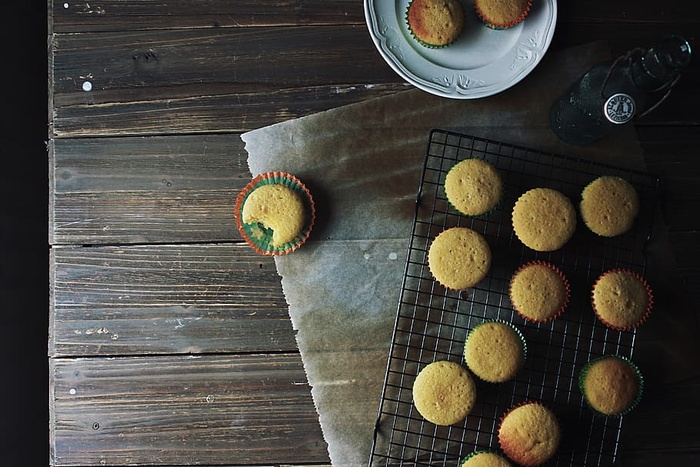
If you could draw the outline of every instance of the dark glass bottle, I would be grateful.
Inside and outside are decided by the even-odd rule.
[[[683,37],[673,35],[664,39],[649,49],[635,49],[614,61],[602,63],[593,67],[561,97],[553,105],[550,112],[550,127],[559,138],[567,143],[580,145],[592,143],[621,128],[636,116],[640,116],[652,110],[666,97],[680,76],[680,71],[688,64],[691,54],[690,44]]]

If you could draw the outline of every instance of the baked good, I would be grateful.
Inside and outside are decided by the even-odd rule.
[[[538,322],[545,322],[555,319],[564,311],[569,301],[570,287],[565,275],[555,266],[543,261],[534,261],[522,265],[514,274],[511,279],[509,290],[510,299],[515,311],[527,321]]]
[[[467,456],[460,461],[459,467],[511,467],[512,465],[509,461],[498,453],[493,451],[484,450],[480,450],[472,453]]]
[[[579,376],[579,387],[588,406],[596,413],[606,416],[621,416],[632,410],[640,400],[643,387],[643,380],[640,372],[636,365],[628,359],[620,356],[606,355],[595,359],[587,363],[582,369]]]
[[[465,364],[474,375],[487,382],[498,383],[506,381],[512,378],[522,366],[526,356],[526,346],[524,338],[520,332],[513,326],[500,321],[486,321],[477,325],[469,332],[465,342],[464,351]]]
[[[412,0],[407,8],[406,17],[408,28],[413,37],[422,45],[432,48],[441,48],[453,43],[462,32],[465,25],[465,12],[459,0]]]
[[[483,23],[490,28],[495,29],[509,29],[522,22],[529,13],[531,6],[531,0],[474,0],[474,7],[477,14]]]
[[[561,433],[559,423],[554,413],[543,405],[537,402],[528,402],[511,409],[502,417],[498,432],[499,443],[504,453],[513,461],[524,466],[535,466],[543,464],[554,456],[558,449],[561,438]]]
[[[454,290],[463,290],[475,286],[485,277],[490,268],[491,262],[491,252],[488,244],[482,235],[471,229],[464,227],[452,227],[441,232],[431,243],[428,254],[428,265],[431,272],[437,281],[445,287]]]
[[[267,255],[278,255],[290,253],[300,247],[309,236],[315,217],[313,200],[307,188],[293,175],[281,172],[268,172],[256,176],[238,195],[235,207],[236,220],[238,229],[245,241],[259,253]]]
[[[604,237],[612,237],[620,235],[630,230],[639,211],[639,197],[634,187],[625,179],[615,176],[603,176],[594,180],[583,189],[579,206],[581,217],[585,225],[593,232]]]
[[[592,292],[592,306],[598,318],[607,326],[613,329],[624,331],[632,329],[642,324],[647,318],[651,311],[653,303],[652,291],[645,279],[635,272],[627,269],[612,269],[603,273],[595,282]]]
[[[445,360],[441,360],[429,364],[420,371],[414,382],[412,390],[414,404],[419,413],[428,421],[437,425],[451,425],[462,421],[473,408],[476,398],[476,387],[473,379],[466,368],[457,363]]]
[[[454,165],[448,172],[445,178],[444,186],[445,194],[449,203],[462,214],[470,216],[478,216],[486,213],[493,209],[501,199],[503,191],[502,181],[499,172],[489,163],[483,160],[471,158],[463,160]]]
[[[549,188],[533,188],[522,194],[515,203],[512,213],[512,223],[515,234],[527,247],[537,251],[552,251],[560,249],[574,234],[576,227],[576,210],[567,196],[557,190]]]

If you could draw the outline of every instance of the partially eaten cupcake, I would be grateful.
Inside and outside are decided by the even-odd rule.
[[[299,248],[309,236],[315,217],[313,200],[307,188],[293,175],[281,172],[269,172],[257,176],[243,189],[237,198],[235,210],[238,229],[245,241],[261,254],[268,255],[280,255],[287,254]]]

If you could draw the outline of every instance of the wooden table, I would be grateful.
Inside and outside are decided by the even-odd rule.
[[[281,2],[180,0],[49,1],[49,113],[51,289],[49,352],[50,382],[50,466],[147,465],[321,465],[330,463],[273,260],[256,254],[242,242],[232,219],[235,195],[251,179],[240,134],[259,127],[411,88],[380,57],[368,35],[361,1],[319,0]],[[700,221],[697,215],[700,130],[700,63],[696,57],[668,101],[636,125],[648,168],[664,180],[661,200],[678,269],[697,314],[700,285]],[[605,38],[614,55],[650,42],[672,30],[694,39],[700,20],[698,3],[676,0],[663,2],[590,0],[585,2],[559,2],[559,19],[551,51]],[[650,387],[644,419],[658,430],[623,436],[623,465],[691,465],[700,458],[700,378],[696,377],[669,385]],[[683,402],[668,410],[667,398]]]

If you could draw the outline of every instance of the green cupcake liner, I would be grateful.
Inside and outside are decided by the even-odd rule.
[[[451,202],[445,192],[445,197],[449,205],[462,216],[469,219],[483,219],[487,217],[491,214],[497,211],[502,207],[504,198],[505,188],[503,181],[503,177],[499,170],[492,164],[488,161],[478,158],[473,159],[478,159],[488,163],[496,170],[501,181],[501,195],[498,201],[488,210],[480,214],[467,214],[463,212]],[[455,166],[464,160],[469,159],[467,158],[456,162]],[[443,183],[443,191],[444,189],[444,181]]]
[[[644,379],[638,367],[628,358],[619,355],[607,354],[595,358],[584,365],[579,374],[578,383],[579,389],[588,408],[596,415],[605,418],[618,418],[628,414],[639,404],[642,396],[644,384]],[[584,382],[588,371],[593,364],[608,358],[615,358],[624,362],[634,371],[638,384],[637,392],[634,398],[631,402],[625,409],[618,413],[612,414],[607,414],[599,411],[591,405],[586,395],[584,388]]]
[[[499,457],[506,465],[510,466],[512,465],[508,459],[506,458],[504,454],[497,450],[493,449],[478,449],[469,454],[463,458],[459,462],[458,467],[467,467],[466,464],[469,460],[481,454],[493,454]]]
[[[425,47],[431,49],[442,49],[447,47],[454,43],[461,36],[463,31],[454,38],[454,40],[446,44],[440,45],[431,44],[424,41],[420,39],[415,35],[410,26],[408,19],[408,13],[411,6],[413,2],[413,0],[408,4],[406,9],[404,17],[405,23],[409,32],[411,36],[416,42]]]
[[[523,356],[522,360],[516,373],[523,367],[527,359],[528,350],[526,341],[524,336],[518,328],[511,323],[500,319],[489,319],[474,326],[468,334],[465,340],[463,354],[466,354],[466,346],[470,336],[478,327],[491,323],[497,323],[505,325],[512,329],[519,338],[522,344]],[[480,380],[492,384],[500,384],[510,380],[515,376],[500,382],[489,381],[484,379],[478,375],[470,368],[466,361],[466,355],[464,355],[465,364],[474,376]]]
[[[238,229],[245,241],[258,253],[264,255],[283,255],[293,252],[307,241],[315,221],[315,204],[309,191],[302,182],[293,175],[283,172],[266,172],[257,176],[243,188],[237,197],[234,210]],[[307,217],[302,230],[293,240],[276,247],[272,245],[272,230],[266,228],[259,223],[245,223],[242,219],[242,209],[248,197],[256,188],[270,184],[280,184],[290,188],[300,195],[305,207]]]

